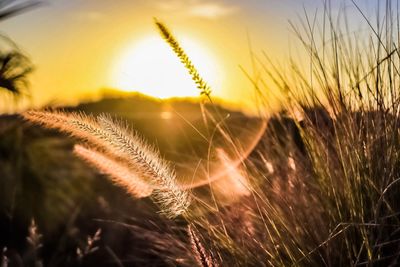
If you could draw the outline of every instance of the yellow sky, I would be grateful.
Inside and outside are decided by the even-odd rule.
[[[30,79],[32,99],[30,105],[41,106],[49,103],[64,104],[76,103],[81,100],[98,97],[104,88],[118,88],[122,83],[116,79],[121,63],[121,56],[128,54],[135,54],[135,47],[149,39],[162,40],[153,22],[153,17],[157,17],[167,25],[185,49],[185,40],[189,40],[199,48],[191,53],[202,50],[206,63],[204,77],[212,76],[213,95],[243,106],[252,106],[254,93],[251,84],[238,65],[252,73],[249,46],[249,40],[254,51],[260,55],[263,50],[273,58],[279,60],[287,56],[291,38],[288,21],[302,5],[298,1],[292,0],[277,1],[273,0],[227,1],[185,0],[155,0],[151,1],[137,0],[120,0],[116,1],[96,0],[54,0],[41,7],[0,23],[0,31],[12,38],[30,57],[37,68]],[[181,77],[178,73],[175,79],[170,79],[169,82],[176,80],[176,86],[182,86]],[[169,63],[159,62],[160,66],[154,69],[172,68]],[[141,68],[137,68],[138,63],[133,67],[135,74],[127,73],[127,75],[140,75]],[[145,89],[131,88],[136,91],[147,93]],[[153,76],[146,74],[152,79],[157,79],[157,72]],[[175,85],[170,83],[167,88]],[[211,61],[213,66],[208,68]],[[199,55],[192,54],[193,58]]]

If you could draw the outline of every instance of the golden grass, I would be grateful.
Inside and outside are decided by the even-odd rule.
[[[198,89],[200,90],[200,94],[209,97],[211,93],[211,88],[207,83],[201,76],[196,68],[193,64],[189,57],[176,39],[167,27],[161,22],[155,19],[155,23],[161,34],[161,35],[170,46],[174,52],[188,71],[193,80],[196,84]]]
[[[83,114],[58,112],[38,111],[28,111],[22,114],[26,120],[43,125],[48,128],[57,129],[63,132],[68,133],[88,143],[90,147],[86,148],[79,146],[75,149],[75,153],[86,160],[92,165],[109,175],[113,181],[127,189],[133,197],[148,195],[150,188],[154,188],[153,192],[151,196],[161,208],[161,212],[168,217],[173,218],[184,213],[190,204],[189,192],[180,189],[176,180],[176,175],[169,163],[164,160],[155,148],[145,143],[141,137],[136,133],[105,115],[101,115],[97,117],[87,116]]]
[[[113,182],[125,189],[130,195],[136,198],[140,198],[149,196],[153,190],[149,185],[137,176],[137,174],[132,171],[128,168],[122,164],[111,158],[97,151],[90,149],[84,147],[80,145],[74,145],[74,153],[79,157],[98,170],[103,173],[109,176]]]

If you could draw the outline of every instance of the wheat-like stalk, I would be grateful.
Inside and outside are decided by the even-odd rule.
[[[176,39],[172,34],[168,28],[161,22],[155,19],[155,23],[165,41],[169,44],[173,51],[178,57],[188,71],[200,92],[201,94],[206,96],[210,98],[211,91],[211,87],[207,83],[201,76],[196,68],[184,50]]]
[[[29,251],[28,255],[31,255],[34,267],[35,266],[42,266],[43,264],[42,260],[39,257],[39,251],[42,246],[43,246],[42,241],[42,234],[40,234],[38,227],[34,219],[32,217],[31,223],[28,229],[28,235],[26,239],[28,243],[29,247]]]
[[[105,148],[103,140],[109,139],[105,131],[103,131],[94,118],[93,118],[82,113],[67,113],[59,111],[28,111],[21,114],[27,120],[31,122],[39,124],[51,129],[56,129],[62,132],[70,134],[70,135],[89,142],[93,146]]]
[[[192,250],[194,254],[196,260],[200,267],[217,267],[218,265],[210,255],[209,255],[199,239],[197,232],[191,225],[188,225],[187,229],[191,244]]]
[[[77,247],[76,252],[77,256],[79,261],[82,261],[84,257],[85,257],[97,251],[100,248],[95,244],[98,243],[100,241],[102,232],[101,228],[100,228],[93,234],[95,235],[89,236],[88,235],[87,240],[83,247]]]
[[[9,259],[6,254],[7,252],[7,247],[3,247],[1,255],[0,267],[7,267],[10,260]]]
[[[32,246],[33,250],[37,251],[38,249],[42,247],[42,243],[41,242],[42,236],[39,232],[38,227],[34,219],[33,220],[32,218],[31,223],[28,229],[28,233],[27,240],[30,246]]]
[[[84,147],[80,145],[75,145],[74,149],[74,153],[88,163],[100,171],[108,175],[111,179],[114,182],[118,185],[126,189],[126,190],[130,195],[138,198],[145,197],[149,196],[152,192],[152,188],[138,177],[136,173],[133,172],[123,164],[119,163],[115,160],[97,151],[90,149]]]
[[[113,120],[110,116],[101,115],[96,118],[91,117],[84,114],[41,111],[30,111],[23,113],[24,118],[32,122],[41,124],[48,128],[56,129],[70,134],[86,141],[98,151],[84,149],[78,147],[76,153],[94,166],[111,176],[112,180],[121,186],[131,190],[133,196],[145,195],[148,189],[144,190],[140,194],[134,187],[143,188],[145,182],[138,180],[138,184],[134,185],[135,179],[131,179],[127,178],[133,170],[136,174],[136,177],[141,177],[149,179],[155,189],[152,195],[154,199],[161,207],[161,212],[171,219],[185,212],[190,203],[190,198],[188,192],[181,190],[176,181],[176,175],[169,163],[162,159],[159,153],[154,147],[147,145],[141,137],[136,133],[131,131],[125,126],[121,125]],[[114,158],[121,160],[121,163],[117,163]],[[106,154],[101,156],[100,152]],[[117,164],[119,168],[114,168]]]
[[[137,133],[132,132],[126,127],[122,127],[108,116],[102,115],[97,118],[103,128],[111,137],[111,144],[115,150],[115,153],[119,153],[122,157],[126,158],[136,166],[139,172],[151,178],[151,180],[157,187],[154,191],[153,197],[161,207],[164,214],[169,217],[175,217],[183,213],[188,207],[190,203],[190,200],[188,192],[181,190],[176,181],[176,175],[167,162],[161,158],[158,151],[151,146],[147,145]]]

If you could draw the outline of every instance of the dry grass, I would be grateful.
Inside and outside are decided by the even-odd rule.
[[[190,203],[190,199],[188,193],[180,189],[177,183],[175,174],[168,163],[161,158],[158,151],[151,146],[147,145],[137,133],[129,131],[128,128],[114,121],[108,116],[102,115],[96,118],[90,117],[82,114],[57,112],[37,111],[28,111],[23,114],[24,118],[32,122],[39,123],[49,128],[57,129],[70,134],[88,143],[91,147],[85,148],[80,146],[76,147],[75,152],[85,160],[110,176],[112,180],[125,188],[134,197],[147,196],[153,187],[152,197],[155,199],[156,203],[160,205],[162,213],[171,218],[175,217],[185,212]]]
[[[199,266],[206,267],[214,267],[219,266],[212,257],[206,251],[199,238],[197,231],[192,228],[193,227],[189,225],[187,229],[190,240],[192,246],[192,250],[196,260],[199,265]]]
[[[172,34],[168,28],[161,22],[155,19],[155,23],[160,32],[161,35],[165,40],[171,47],[177,56],[185,66],[193,80],[196,84],[198,89],[200,90],[200,94],[209,97],[211,93],[211,88],[207,83],[201,76],[196,68],[191,61],[189,57],[176,39]]]
[[[293,27],[309,56],[310,73],[304,73],[302,63],[291,62],[291,70],[282,70],[257,58],[266,79],[272,80],[284,98],[281,103],[282,111],[269,117],[266,133],[249,157],[235,165],[220,151],[220,156],[231,171],[230,175],[235,186],[233,193],[237,199],[228,204],[218,202],[212,189],[209,204],[181,189],[169,163],[162,159],[158,151],[145,143],[139,135],[107,116],[89,117],[84,115],[36,111],[23,113],[27,120],[68,133],[89,143],[88,149],[78,145],[75,150],[78,155],[103,172],[109,175],[114,182],[128,190],[135,197],[147,196],[153,188],[152,197],[167,217],[172,219],[182,214],[181,228],[187,235],[187,244],[199,266],[217,266],[217,261],[226,266],[342,266],[377,265],[394,266],[400,262],[400,207],[399,203],[400,187],[400,96],[398,88],[400,81],[398,48],[400,35],[393,16],[385,16],[376,29],[367,21],[372,34],[366,38],[350,38],[345,25],[335,24],[338,20],[325,2],[322,26],[318,28],[314,18],[306,17],[302,24],[303,28]],[[210,98],[210,88],[200,76],[184,51],[165,25],[156,21],[161,34],[180,59],[203,94]],[[235,146],[234,137],[220,127],[216,126],[229,143]],[[386,15],[390,14],[390,1],[386,1]],[[257,90],[268,83],[260,81]],[[191,198],[197,201],[189,208]],[[268,99],[262,99],[261,103],[268,103]],[[239,154],[242,149],[234,147]],[[290,114],[297,114],[301,120]],[[386,29],[382,35],[382,26]]]
[[[153,192],[152,188],[148,184],[138,177],[136,173],[132,171],[128,168],[114,159],[111,158],[97,151],[86,148],[80,145],[76,145],[74,148],[74,153],[85,161],[92,166],[110,177],[114,183],[126,189],[129,194],[136,198],[140,198],[149,196]]]

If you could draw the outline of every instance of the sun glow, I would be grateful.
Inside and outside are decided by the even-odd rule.
[[[124,91],[138,91],[145,94],[160,98],[198,96],[200,92],[197,88],[184,66],[175,55],[167,43],[158,36],[151,36],[136,42],[130,43],[123,51],[117,60],[113,69],[112,80],[116,87]],[[212,88],[215,94],[220,87],[222,82],[222,75],[218,68],[215,58],[207,51],[197,43],[189,39],[180,40],[180,42],[199,72]]]

